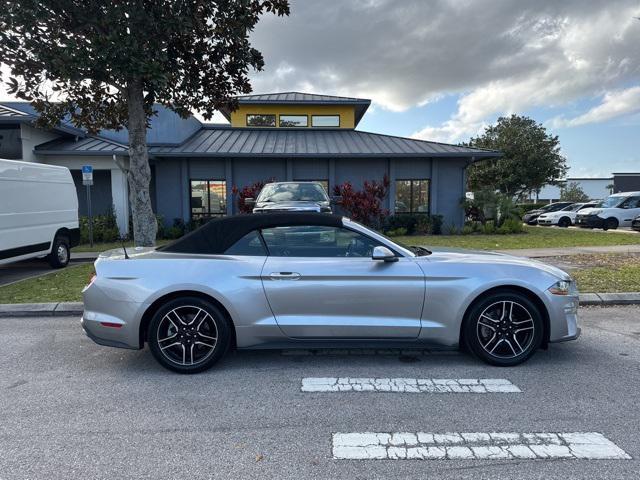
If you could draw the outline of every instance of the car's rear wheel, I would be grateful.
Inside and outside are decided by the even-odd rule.
[[[568,217],[563,217],[559,219],[558,224],[559,227],[566,228],[570,226],[571,224],[571,219]]]
[[[616,218],[610,217],[605,220],[604,223],[603,229],[606,230],[614,230],[618,228],[619,224],[618,220]]]
[[[69,239],[63,235],[56,235],[52,244],[51,251],[47,257],[48,262],[52,268],[62,268],[67,266],[70,260],[70,254]]]
[[[463,326],[463,336],[467,348],[478,357],[487,363],[498,366],[512,366],[522,363],[532,356],[542,343],[544,323],[542,315],[539,309],[531,300],[521,293],[513,291],[504,291],[491,294],[475,303],[469,311]]]
[[[197,373],[211,368],[227,351],[231,342],[231,326],[223,313],[212,303],[197,297],[182,297],[168,302],[155,312],[148,327],[147,338],[151,351],[157,361],[165,368],[180,373]]]

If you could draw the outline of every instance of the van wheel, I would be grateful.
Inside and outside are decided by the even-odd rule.
[[[608,229],[614,230],[618,228],[619,224],[618,220],[615,218],[611,217],[607,219],[606,219],[604,223],[603,230],[610,230]]]
[[[69,262],[70,258],[70,254],[69,239],[65,236],[61,235],[57,235],[54,240],[52,246],[51,252],[47,257],[50,264],[52,268],[62,268],[67,266]]]

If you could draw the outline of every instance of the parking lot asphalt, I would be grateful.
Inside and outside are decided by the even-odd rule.
[[[51,267],[45,259],[31,259],[24,261],[0,265],[0,286],[7,285],[22,280],[52,273],[57,271]],[[80,258],[76,259],[72,257],[71,264],[77,264],[83,262],[92,261],[92,259]]]
[[[292,478],[397,479],[430,478],[564,478],[636,478],[640,469],[640,412],[637,393],[640,382],[640,307],[581,308],[583,335],[577,342],[553,345],[546,351],[540,351],[526,364],[513,368],[490,367],[462,353],[423,354],[391,351],[374,354],[301,354],[297,352],[233,352],[211,371],[192,376],[181,376],[162,369],[153,360],[148,350],[130,351],[98,347],[83,335],[77,318],[0,318],[0,479],[143,478]],[[534,459],[356,460],[333,458],[332,443],[336,432],[599,432],[632,458],[600,460],[550,458]],[[517,387],[491,393],[456,393],[454,386],[434,394],[432,385],[421,393],[406,391],[412,379],[505,379]],[[368,385],[380,378],[402,379],[399,391],[302,391],[303,379],[318,390],[317,378],[350,377],[355,385]]]

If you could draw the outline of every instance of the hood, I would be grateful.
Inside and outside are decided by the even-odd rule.
[[[519,266],[539,269],[562,280],[569,280],[571,275],[558,268],[529,258],[519,257],[501,253],[488,251],[480,251],[449,248],[434,248],[431,255],[416,258],[426,259],[431,262],[450,262],[462,264],[475,264],[480,263],[498,265],[504,265]]]
[[[525,213],[524,216],[534,215],[538,215],[542,213],[544,213],[544,211],[539,209],[535,209],[537,210],[531,210]]]
[[[272,202],[258,203],[256,206],[257,209],[270,211],[272,210],[276,211],[280,210],[295,211],[309,211],[320,212],[323,205],[326,206],[326,202],[293,201],[289,201],[287,202]]]
[[[575,212],[579,215],[591,215],[595,211],[601,212],[603,209],[604,208],[594,207],[588,207],[590,208],[585,208],[580,210],[577,212]]]

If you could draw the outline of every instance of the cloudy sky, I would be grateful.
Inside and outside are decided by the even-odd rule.
[[[291,0],[292,16],[283,18],[265,16],[252,35],[254,45],[263,52],[267,64],[263,72],[252,74],[254,92],[301,91],[371,98],[373,104],[358,129],[454,143],[467,140],[502,115],[513,113],[530,115],[560,137],[562,147],[571,167],[570,176],[603,176],[615,171],[640,171],[640,19],[640,0],[321,0]]]

